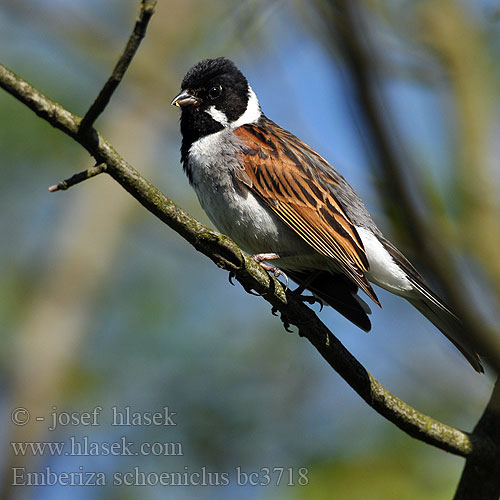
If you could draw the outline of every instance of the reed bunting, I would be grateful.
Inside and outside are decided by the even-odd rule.
[[[261,110],[258,99],[244,76],[230,60],[221,57],[201,61],[191,68],[183,79],[180,92],[171,102],[182,109],[180,125],[182,135],[181,158],[184,170],[199,199],[201,205],[218,230],[228,235],[266,269],[278,275],[284,270],[302,289],[307,289],[366,332],[371,328],[368,306],[357,293],[360,288],[376,305],[380,304],[371,282],[406,299],[434,324],[459,350],[478,372],[484,372],[479,356],[457,334],[461,328],[460,320],[433,291],[402,253],[384,237],[373,221],[361,200],[344,178],[324,159],[306,144],[265,116]]]

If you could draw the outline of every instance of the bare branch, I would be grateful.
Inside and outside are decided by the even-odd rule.
[[[80,124],[80,133],[84,133],[91,128],[96,120],[103,111],[109,102],[114,92],[120,83],[134,56],[141,42],[145,35],[148,24],[153,14],[156,6],[157,0],[142,0],[138,17],[136,23],[123,52],[118,61],[111,75],[100,92],[98,96],[85,115]]]
[[[101,163],[87,169],[74,175],[67,179],[62,181],[55,185],[50,186],[48,189],[51,192],[55,192],[61,190],[66,190],[74,185],[84,181],[95,176],[104,172],[107,167],[105,163]]]
[[[77,141],[99,162],[107,165],[106,172],[121,185],[148,210],[181,235],[199,251],[207,256],[218,266],[232,273],[247,291],[255,290],[281,314],[283,320],[298,325],[300,335],[306,337],[326,360],[363,399],[371,407],[411,436],[444,450],[460,456],[485,459],[494,455],[496,449],[487,436],[466,433],[437,421],[409,406],[385,389],[349,352],[318,318],[316,314],[291,292],[285,291],[279,281],[269,276],[254,260],[247,256],[227,237],[205,227],[180,208],[128,164],[98,132],[82,135],[78,134],[80,119],[41,93],[1,64],[0,67],[0,86],[30,108],[39,116]]]

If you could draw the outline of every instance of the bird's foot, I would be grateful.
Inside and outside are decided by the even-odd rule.
[[[288,318],[282,313],[281,312],[280,318],[286,331],[289,333],[293,333],[294,332],[290,329],[291,323]],[[278,310],[274,305],[271,310],[271,312],[274,316],[278,316],[279,311]]]
[[[303,321],[297,320],[292,319],[284,313],[280,313],[277,307],[273,306],[271,311],[274,316],[279,316],[282,322],[285,329],[288,333],[294,333],[290,328],[291,325],[298,327],[298,332],[299,336],[303,336],[300,330],[300,326],[309,323],[310,320]],[[320,305],[320,313],[323,308],[323,301],[313,296],[307,296],[303,295],[299,292],[296,296],[297,299],[303,302],[310,304],[319,303]],[[298,292],[296,291],[290,292],[294,295]]]
[[[289,288],[289,281],[288,277],[282,270],[277,267],[263,261],[278,259],[281,257],[275,253],[262,253],[258,254],[251,255],[251,258],[262,267],[265,271],[270,272],[277,278],[280,276],[283,276],[285,280],[285,291]]]
[[[303,302],[308,304],[313,305],[316,303],[320,303],[320,311],[318,312],[321,312],[324,306],[324,302],[320,299],[312,295],[303,295],[303,291],[305,291],[300,287],[298,288],[292,292],[296,297],[299,300]]]
[[[262,296],[261,294],[248,287],[246,287],[242,282],[242,285],[247,293],[257,296]],[[232,270],[231,272],[230,270],[228,278],[231,285],[235,286],[234,280],[235,276],[235,274]]]

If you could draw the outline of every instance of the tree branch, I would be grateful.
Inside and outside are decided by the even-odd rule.
[[[87,169],[74,175],[69,178],[62,181],[55,185],[50,186],[48,189],[51,192],[62,190],[66,190],[70,187],[102,173],[106,170],[107,166],[103,162]]]
[[[139,14],[136,23],[123,52],[118,61],[111,75],[95,100],[81,121],[80,128],[82,134],[91,128],[96,120],[103,111],[109,102],[114,92],[120,83],[136,52],[141,42],[145,35],[148,24],[153,14],[156,6],[157,0],[141,0],[141,4]]]
[[[78,134],[81,119],[44,95],[0,63],[0,86],[46,121],[80,143],[95,159],[97,163],[106,163],[106,172],[147,209],[183,237],[199,251],[207,256],[218,266],[232,273],[247,291],[254,290],[281,313],[282,318],[298,326],[300,335],[306,337],[326,360],[363,399],[372,408],[412,437],[457,455],[482,460],[495,455],[495,446],[487,436],[466,433],[435,420],[411,407],[385,389],[349,352],[318,318],[315,313],[291,292],[285,291],[280,283],[240,250],[233,241],[201,224],[180,208],[127,163],[99,133],[93,129],[84,134]]]
[[[500,377],[496,383],[489,403],[483,415],[476,426],[473,432],[473,436],[488,436],[490,440],[496,444],[497,450],[496,456],[488,460],[479,460],[471,457],[466,460],[466,464],[461,477],[454,500],[498,500],[500,497],[500,452],[498,448],[500,447],[500,427],[498,423],[500,420]]]

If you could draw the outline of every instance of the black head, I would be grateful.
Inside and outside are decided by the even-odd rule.
[[[198,139],[205,136],[229,127],[233,127],[256,121],[260,115],[260,106],[244,75],[238,69],[233,62],[223,57],[213,59],[207,59],[198,63],[191,68],[183,79],[180,93],[173,99],[172,104],[181,107],[182,111],[181,120],[181,131],[183,135],[183,142],[191,144]]]

